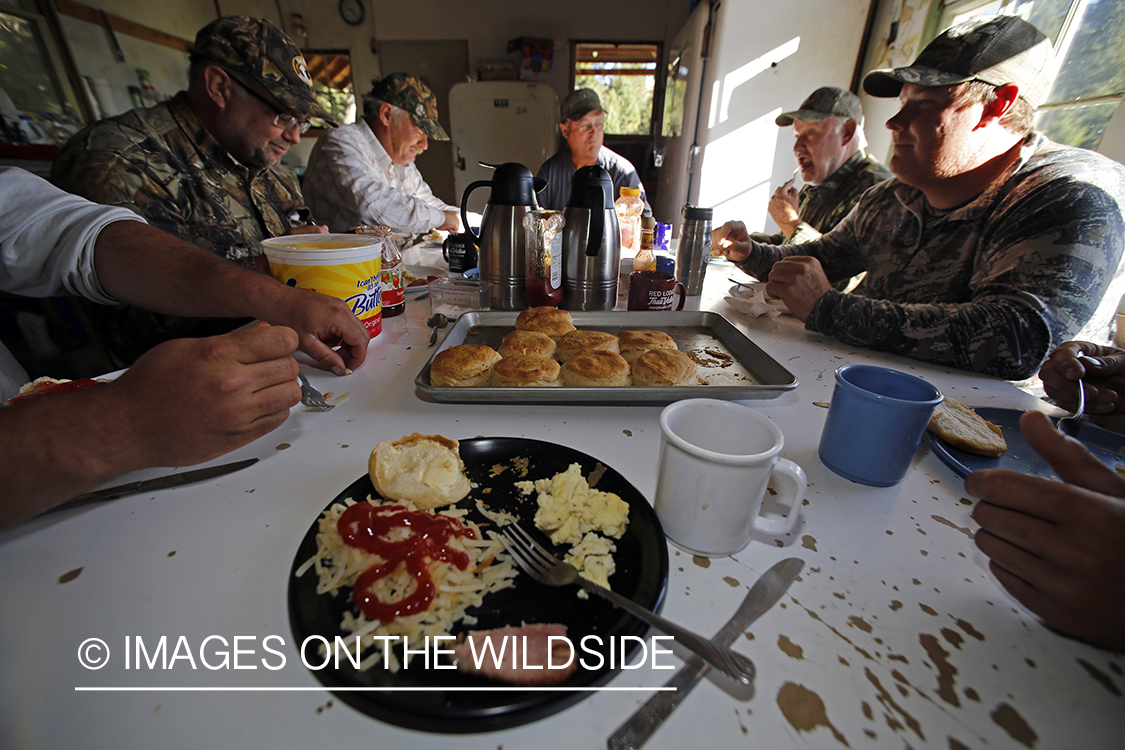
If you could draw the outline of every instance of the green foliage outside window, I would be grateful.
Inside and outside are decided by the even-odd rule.
[[[575,77],[575,89],[589,88],[597,92],[605,112],[605,134],[610,135],[650,135],[653,109],[654,75],[616,75],[610,70],[600,72],[580,74]],[[617,70],[624,68],[643,69],[640,65],[622,64],[614,66]]]

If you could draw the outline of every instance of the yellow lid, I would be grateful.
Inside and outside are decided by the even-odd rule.
[[[626,187],[621,187],[620,190],[620,196],[626,196],[639,197],[642,191],[638,188]]]

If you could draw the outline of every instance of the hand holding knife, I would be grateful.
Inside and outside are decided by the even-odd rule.
[[[655,732],[672,712],[711,668],[698,657],[692,656],[676,674],[664,685],[675,690],[657,692],[611,735],[607,742],[608,750],[638,750]],[[803,568],[803,561],[797,558],[788,558],[771,567],[751,588],[736,613],[711,641],[727,647],[752,623],[780,599]]]

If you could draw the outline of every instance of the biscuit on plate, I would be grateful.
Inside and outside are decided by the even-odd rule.
[[[593,349],[581,351],[571,356],[562,367],[562,377],[566,385],[578,387],[618,387],[631,385],[632,379],[629,365],[620,355],[610,351]]]
[[[554,356],[557,346],[556,341],[546,334],[535,331],[514,330],[508,333],[504,338],[498,350],[502,357],[508,357],[516,355],[531,355],[550,358]]]
[[[609,351],[620,354],[617,336],[606,332],[589,330],[574,330],[559,338],[555,357],[561,362],[565,362],[572,356],[580,351],[593,349]]]
[[[654,349],[639,355],[632,365],[633,384],[637,386],[674,386],[697,385],[696,364],[687,354],[675,349]]]
[[[386,500],[411,502],[419,510],[426,510],[458,502],[470,492],[471,484],[465,473],[465,467],[459,455],[457,441],[438,435],[424,435],[415,433],[395,441],[387,440],[379,443],[369,457],[369,475],[376,490]]]
[[[514,355],[504,358],[493,367],[490,385],[494,387],[553,387],[559,385],[560,365],[553,359],[532,355]]]
[[[501,359],[500,354],[488,346],[470,344],[451,347],[440,352],[434,357],[430,370],[430,384],[436,386],[465,387],[488,385],[493,365]]]
[[[1007,450],[1007,445],[1000,427],[983,419],[975,411],[952,399],[947,397],[935,408],[927,428],[951,447],[969,453],[991,457],[999,456]]]
[[[672,338],[666,332],[649,330],[622,331],[618,334],[620,353],[628,362],[632,363],[645,352],[654,349],[677,349],[676,345]]]
[[[575,329],[572,317],[568,311],[550,307],[536,307],[521,312],[517,317],[517,329],[541,332],[556,340]]]

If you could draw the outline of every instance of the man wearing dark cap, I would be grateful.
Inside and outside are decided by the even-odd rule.
[[[647,206],[647,198],[635,167],[627,160],[603,145],[605,114],[597,93],[590,89],[579,89],[568,94],[561,103],[560,132],[568,144],[544,163],[536,175],[547,182],[547,187],[537,195],[541,208],[563,211],[568,200],[573,172],[582,167],[597,165],[608,171],[614,184],[616,201],[622,187],[639,188]]]
[[[52,179],[59,187],[93,201],[130,208],[151,224],[247,268],[269,271],[259,240],[297,232],[326,231],[300,223],[296,216],[307,213],[298,184],[291,171],[278,166],[289,147],[299,142],[314,116],[331,123],[330,115],[317,103],[305,61],[297,47],[267,20],[230,15],[213,21],[199,31],[192,50],[188,89],[168,101],[100,121],[79,132],[64,147],[53,165]],[[209,335],[230,330],[243,321],[226,319],[188,319],[162,315],[131,307],[94,309],[96,322],[114,354],[126,364],[159,342],[180,337]]]
[[[869,95],[900,98],[901,110],[886,124],[893,134],[892,179],[869,189],[837,228],[816,240],[793,247],[741,242],[720,249],[750,274],[769,274],[768,295],[781,299],[808,330],[833,336],[848,344],[866,346],[935,363],[1015,380],[1031,377],[1049,352],[1068,339],[1111,342],[1113,317],[1125,286],[1121,265],[1125,232],[1125,167],[1090,151],[1057,145],[1033,130],[1034,109],[1046,95],[1054,68],[1051,41],[1019,17],[999,16],[965,22],[944,31],[908,67],[870,72],[863,82]],[[854,295],[834,290],[831,283],[866,271]]]
[[[428,139],[450,140],[439,123],[436,98],[429,88],[415,77],[399,72],[375,81],[371,93],[364,98],[364,116],[362,120],[342,126],[319,138],[310,155],[304,185],[310,208],[317,220],[325,223],[334,231],[345,231],[353,226],[382,224],[401,234],[428,232],[433,229],[459,231],[459,207],[447,204],[435,196],[414,163],[416,156],[428,148]]]
[[[891,177],[891,172],[864,151],[863,116],[860,100],[852,92],[836,87],[828,86],[817,89],[803,102],[798,110],[781,114],[774,121],[781,127],[793,125],[795,134],[794,151],[804,184],[799,192],[794,187],[794,177],[776,190],[769,203],[768,212],[782,231],[776,234],[753,233],[755,241],[772,244],[797,244],[815,239],[836,226],[847,214],[868,188]],[[742,222],[731,221],[713,232],[713,244],[720,244],[723,239],[745,239],[746,229]]]

